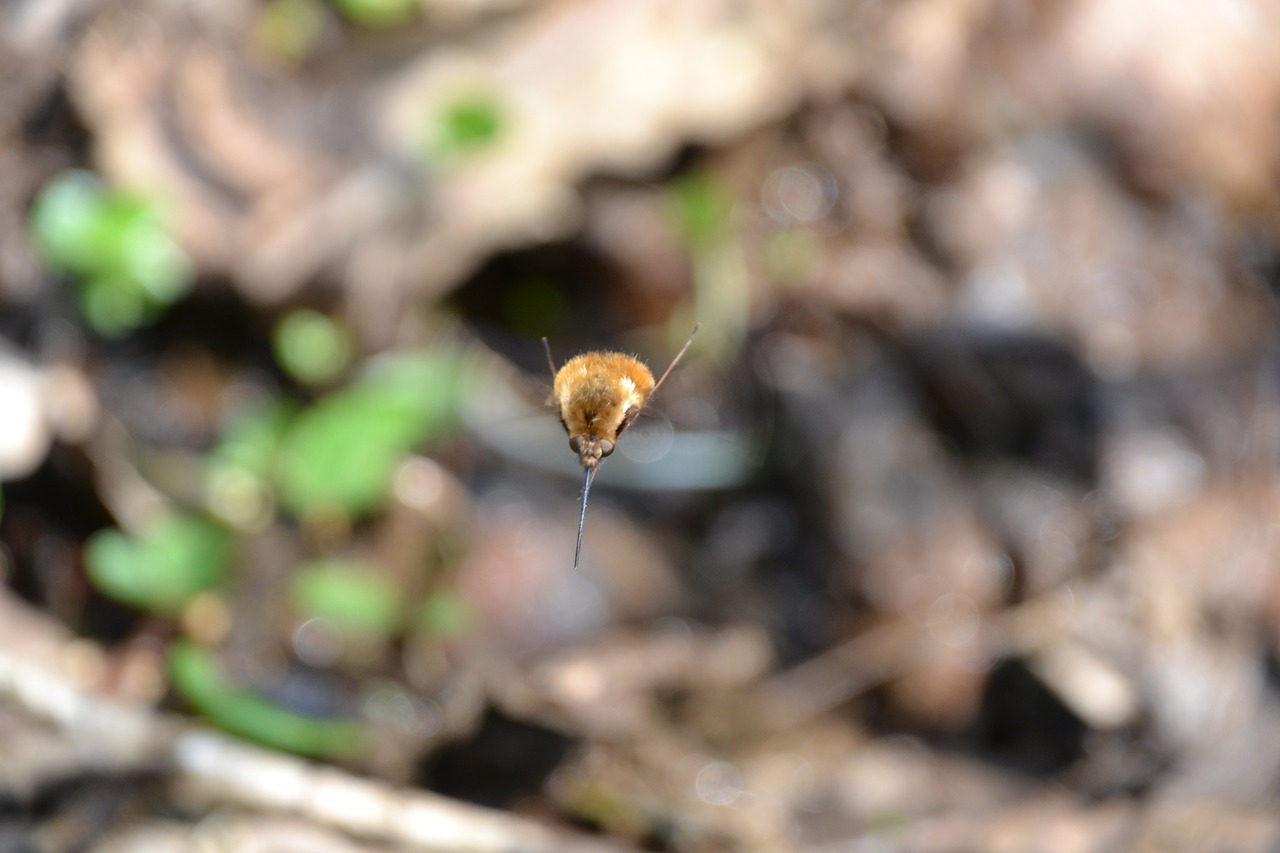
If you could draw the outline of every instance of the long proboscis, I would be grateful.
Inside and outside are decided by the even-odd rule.
[[[575,554],[574,569],[577,569],[580,561],[586,510],[590,487],[598,466],[586,466],[584,470],[584,476],[579,525]]]

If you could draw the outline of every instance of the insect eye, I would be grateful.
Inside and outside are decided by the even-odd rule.
[[[581,453],[585,436],[579,435],[578,436],[574,436],[569,439],[569,445],[574,453]]]
[[[598,446],[601,452],[601,457],[608,457],[613,451],[615,446],[613,442],[603,439],[598,441]]]

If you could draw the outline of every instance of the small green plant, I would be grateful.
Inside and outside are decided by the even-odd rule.
[[[729,233],[733,203],[731,194],[725,186],[713,177],[705,174],[694,174],[676,183],[670,191],[670,203],[671,217],[677,234],[691,247],[701,247],[723,240]]]
[[[334,0],[335,7],[346,19],[358,25],[371,28],[385,28],[406,24],[420,13],[421,7],[419,0]]]
[[[147,198],[108,190],[90,173],[72,169],[57,176],[40,193],[31,212],[30,228],[39,252],[50,269],[73,276],[79,283],[79,303],[83,316],[96,331],[107,336],[121,336],[156,319],[191,288],[192,269],[189,259],[166,230],[160,205]]]
[[[231,540],[225,529],[201,516],[176,514],[162,518],[135,538],[115,529],[102,530],[90,537],[85,546],[85,563],[89,578],[97,589],[112,599],[157,615],[174,616],[197,594],[220,587],[225,580],[231,556]]]
[[[296,416],[282,437],[276,471],[278,495],[283,506],[301,517],[330,515],[361,516],[380,509],[387,501],[395,468],[414,448],[442,435],[453,425],[460,404],[464,367],[457,358],[433,354],[386,357],[375,362],[355,383],[322,399]]]
[[[373,361],[355,381],[300,410],[279,402],[247,414],[232,424],[207,460],[205,492],[210,512],[238,529],[258,529],[273,518],[277,503],[298,518],[353,519],[375,512],[387,504],[395,468],[415,449],[443,437],[456,423],[467,366],[461,358],[430,352],[386,357]]]
[[[741,243],[736,236],[733,216],[735,197],[731,187],[713,172],[695,172],[679,180],[667,192],[667,220],[672,231],[682,242],[691,264],[694,282],[693,315],[716,318],[703,337],[703,352],[713,358],[725,357],[728,351],[740,346],[750,323],[750,286],[748,269]]]
[[[293,579],[292,590],[294,608],[303,618],[324,618],[345,635],[353,635],[358,639],[381,641],[393,635],[403,622],[404,601],[402,592],[374,567],[354,561],[330,559],[310,562],[299,568]]]
[[[321,385],[335,380],[349,365],[354,353],[354,344],[351,333],[340,323],[316,311],[303,309],[288,313],[274,329],[272,343],[276,358],[283,369],[299,382],[309,385]]]
[[[293,407],[277,402],[244,414],[231,424],[206,460],[205,491],[209,509],[217,517],[236,528],[252,530],[263,527],[273,519],[275,507],[275,466],[280,444],[294,413]]]
[[[174,688],[194,708],[223,729],[252,741],[304,756],[323,758],[334,758],[356,754],[361,747],[362,737],[359,723],[350,719],[317,718],[302,715],[279,706],[251,691],[239,689],[227,681],[211,653],[189,642],[179,641],[170,646],[168,657],[169,670]]]
[[[452,159],[482,150],[494,144],[504,131],[505,117],[496,94],[480,91],[475,91],[458,97],[444,106],[429,128],[427,147],[427,159],[435,161]]]

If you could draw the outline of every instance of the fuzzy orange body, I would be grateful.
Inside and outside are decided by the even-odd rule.
[[[555,376],[553,395],[561,420],[570,438],[602,439],[613,443],[643,408],[654,388],[655,382],[649,369],[635,358],[617,352],[591,352],[574,357],[566,362]]]

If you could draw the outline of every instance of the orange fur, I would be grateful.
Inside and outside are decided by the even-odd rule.
[[[557,372],[554,383],[553,398],[570,438],[581,435],[616,441],[618,431],[629,408],[643,409],[654,388],[654,379],[649,369],[633,357],[618,352],[591,352],[573,357]]]

